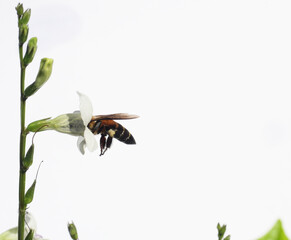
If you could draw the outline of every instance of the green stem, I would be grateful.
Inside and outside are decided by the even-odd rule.
[[[21,123],[20,144],[20,158],[19,185],[19,205],[18,226],[18,240],[24,240],[25,218],[26,205],[24,201],[25,192],[25,188],[26,174],[22,167],[22,163],[24,159],[25,155],[26,136],[25,125],[25,114],[26,100],[24,96],[25,72],[25,68],[23,62],[23,46],[19,46],[19,54],[21,71],[20,82],[20,91],[21,99],[20,97],[21,102],[20,103],[21,107],[20,111],[21,119]]]

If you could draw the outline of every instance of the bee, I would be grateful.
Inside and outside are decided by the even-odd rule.
[[[129,144],[136,144],[134,137],[133,137],[129,131],[120,124],[114,121],[115,120],[134,119],[140,117],[136,115],[132,115],[125,113],[116,113],[118,114],[100,115],[93,116],[87,127],[89,128],[94,135],[101,134],[100,143],[100,147],[101,151],[100,156],[104,155],[104,154],[111,146],[113,138],[115,138],[124,143]]]

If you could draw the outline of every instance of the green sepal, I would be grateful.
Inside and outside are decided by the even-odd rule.
[[[29,21],[31,14],[31,9],[27,9],[23,14],[20,20],[20,25],[27,24]]]
[[[47,118],[35,121],[31,123],[27,126],[26,130],[30,132],[40,132],[46,130],[46,126],[49,124],[49,120],[52,118],[50,117],[48,118]]]
[[[29,233],[28,234],[25,239],[26,240],[32,240],[34,236],[34,230],[30,229]]]
[[[38,91],[49,78],[52,72],[53,60],[54,59],[44,58],[41,60],[39,71],[38,73],[35,81],[25,89],[24,94],[25,98],[29,97]]]
[[[15,8],[17,12],[17,15],[20,16],[23,14],[24,9],[23,8],[23,4],[18,3],[18,4]]]
[[[283,228],[281,220],[278,220],[272,228],[267,234],[257,240],[288,240],[288,238],[285,233]]]
[[[29,30],[28,25],[24,24],[20,26],[19,29],[19,45],[21,46],[26,42],[28,35]]]
[[[35,55],[37,48],[37,39],[38,38],[35,37],[31,38],[28,42],[26,52],[23,60],[25,68],[29,63],[31,63]]]
[[[76,227],[74,223],[72,222],[73,223],[68,223],[68,230],[70,235],[73,240],[78,240],[78,235]]]
[[[24,202],[26,205],[31,203],[33,199],[34,195],[35,188],[36,184],[36,180],[34,180],[33,184],[31,186],[27,191],[25,194],[24,201]]]
[[[33,162],[34,148],[34,144],[32,144],[27,152],[22,164],[24,172],[25,171],[27,171],[32,164]]]

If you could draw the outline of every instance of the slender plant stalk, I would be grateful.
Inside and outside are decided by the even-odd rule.
[[[21,99],[20,97],[21,102],[20,103],[21,107],[20,111],[21,119],[21,123],[20,144],[20,159],[19,170],[20,168],[19,175],[19,205],[18,226],[18,240],[24,240],[25,218],[26,205],[24,201],[25,193],[25,189],[26,175],[25,171],[22,167],[22,163],[25,157],[26,134],[25,127],[25,112],[26,100],[24,96],[25,80],[25,67],[23,61],[23,46],[19,46],[19,54],[21,71],[20,82],[20,91]]]

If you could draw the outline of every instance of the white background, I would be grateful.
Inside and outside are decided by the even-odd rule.
[[[27,186],[32,183],[39,163],[43,160],[38,179],[34,200],[29,209],[38,221],[38,232],[51,240],[69,239],[66,227],[67,221],[72,220],[76,223],[81,240],[90,239],[106,240],[167,239],[217,239],[216,223],[227,224],[229,234],[236,240],[254,239],[260,237],[280,218],[285,226],[287,235],[291,236],[291,16],[291,2],[282,0],[131,0],[40,1],[24,0],[24,7],[33,9],[30,24],[30,37],[38,36],[38,51],[34,61],[27,70],[27,85],[34,81],[42,57],[54,58],[54,68],[51,78],[42,89],[27,101],[27,123],[39,119],[75,111],[79,108],[77,90],[87,94],[93,103],[95,115],[124,112],[141,115],[139,119],[120,122],[135,136],[137,146],[126,145],[115,140],[111,149],[101,158],[97,152],[81,155],[76,147],[76,138],[55,132],[44,132],[36,135],[35,163],[28,173]],[[17,19],[14,7],[19,2],[2,0],[0,4],[1,47],[0,66],[1,139],[0,210],[0,232],[17,225],[17,216],[19,125],[19,69],[17,41]],[[31,144],[31,134],[26,145]]]

